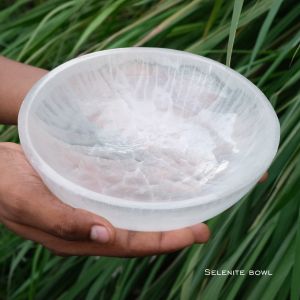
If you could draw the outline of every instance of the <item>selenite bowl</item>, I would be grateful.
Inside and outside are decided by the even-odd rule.
[[[60,199],[71,206],[85,209],[105,217],[116,227],[141,231],[156,231],[177,229],[207,220],[227,209],[244,196],[257,182],[270,165],[278,148],[280,129],[276,114],[264,94],[243,76],[218,62],[186,52],[159,48],[137,48],[133,47],[101,51],[78,57],[59,66],[38,81],[25,98],[19,114],[19,130],[21,143],[28,159],[49,189]]]

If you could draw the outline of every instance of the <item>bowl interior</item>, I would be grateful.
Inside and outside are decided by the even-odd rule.
[[[102,52],[77,58],[59,67],[48,74],[32,99],[29,111],[28,130],[33,146],[41,158],[56,172],[76,184],[95,192],[123,199],[138,201],[176,201],[208,196],[213,194],[220,196],[238,190],[242,185],[257,180],[270,163],[276,152],[278,143],[278,122],[272,109],[261,92],[241,76],[222,65],[201,57],[177,51],[133,48]]]

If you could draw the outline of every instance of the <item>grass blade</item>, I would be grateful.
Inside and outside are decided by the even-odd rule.
[[[79,49],[88,38],[109,16],[125,2],[125,0],[120,0],[112,2],[111,2],[107,5],[102,8],[96,18],[93,20],[80,37],[78,41],[75,45],[69,56],[69,57],[73,57],[77,52]]]
[[[268,32],[275,17],[283,1],[284,0],[275,0],[259,32],[254,48],[251,55],[249,63],[247,67],[247,71],[246,72],[248,73],[255,59],[258,52],[263,44],[264,41],[267,36]]]
[[[238,26],[239,21],[243,5],[243,0],[235,0],[234,5],[232,19],[229,34],[229,39],[227,48],[226,65],[229,66],[230,66],[232,53],[235,37]]]
[[[192,2],[185,6],[173,15],[168,18],[149,32],[148,34],[135,44],[135,46],[141,46],[163,31],[170,27],[189,15],[190,14],[194,12],[194,11],[200,4],[203,0],[193,0]]]

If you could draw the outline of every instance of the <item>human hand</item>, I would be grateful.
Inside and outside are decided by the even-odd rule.
[[[173,252],[196,243],[204,243],[209,239],[210,233],[209,228],[204,223],[177,230],[164,232],[142,232],[130,231],[114,228],[108,221],[101,217],[84,210],[71,207],[65,204],[55,197],[46,187],[38,175],[27,161],[20,146],[13,143],[0,143],[0,167],[2,176],[0,180],[0,220],[7,228],[26,239],[32,240],[41,244],[56,254],[64,256],[73,255],[86,255],[132,257],[142,256]]]

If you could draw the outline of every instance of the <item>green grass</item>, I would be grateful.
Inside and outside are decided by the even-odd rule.
[[[227,64],[247,77],[263,91],[270,100],[279,116],[281,125],[281,142],[277,156],[270,169],[270,176],[267,182],[258,186],[236,205],[208,222],[213,234],[207,245],[196,245],[173,254],[133,259],[81,257],[62,258],[53,256],[49,251],[30,241],[25,241],[1,227],[0,248],[0,299],[133,299],[243,299],[288,299],[297,300],[300,295],[300,130],[300,5],[298,1],[264,0],[195,1],[172,0],[157,1],[145,0],[114,0],[32,1],[26,0],[6,1],[0,3],[0,51],[4,55],[17,60],[50,69],[79,54],[104,49],[137,45],[180,49],[207,56]],[[203,271],[207,269],[268,269],[274,276],[206,276]],[[18,142],[17,128],[0,125],[0,140]]]

